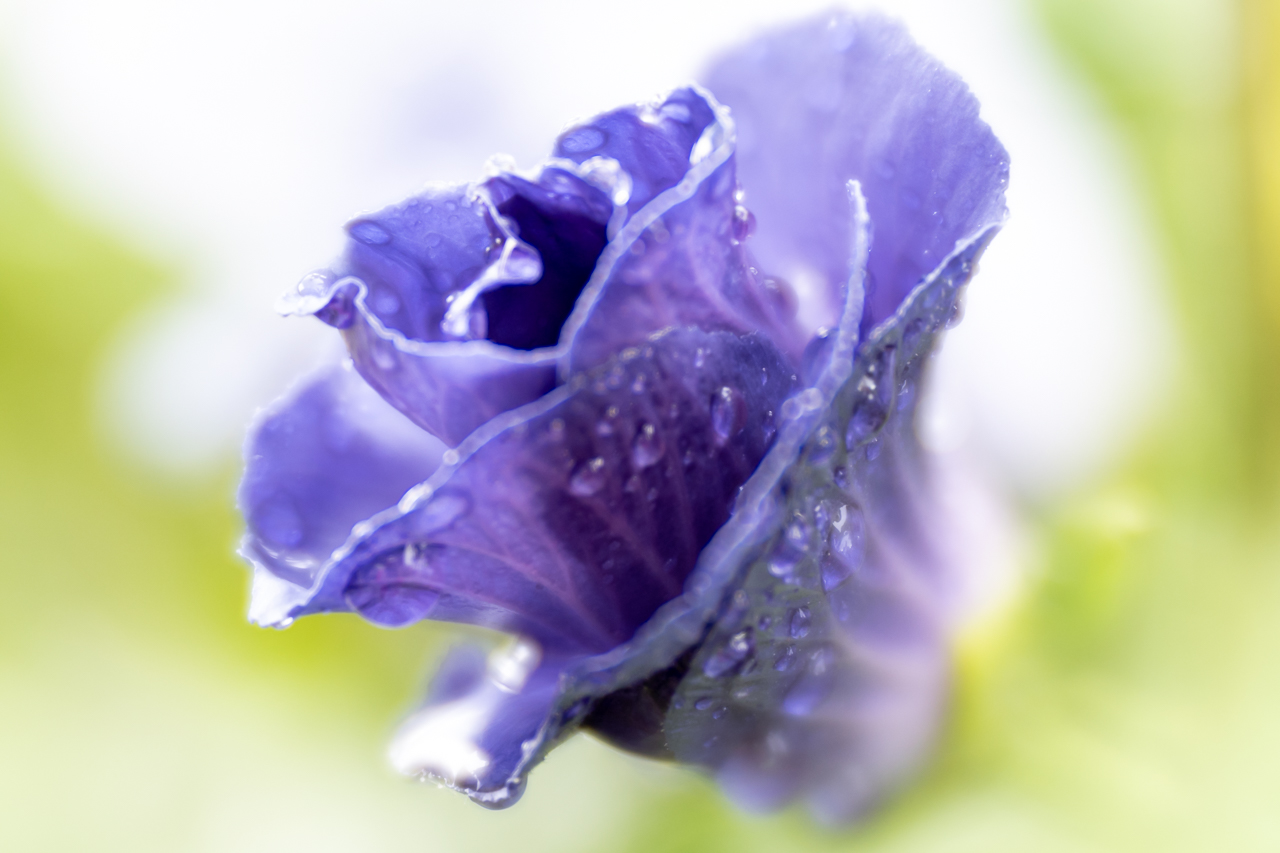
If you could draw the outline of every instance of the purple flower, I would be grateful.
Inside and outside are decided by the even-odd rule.
[[[679,88],[657,104],[621,108],[563,132],[550,159],[529,174],[495,165],[478,185],[438,187],[349,224],[347,251],[331,269],[308,276],[284,302],[287,314],[313,314],[343,332],[352,360],[309,377],[261,418],[250,436],[240,502],[249,524],[241,552],[255,566],[251,619],[277,627],[314,612],[352,611],[389,628],[426,618],[484,625],[517,638],[500,651],[455,648],[392,746],[392,759],[404,772],[433,777],[495,808],[514,803],[532,766],[581,726],[626,749],[707,768],[736,801],[766,809],[800,798],[833,821],[858,814],[901,782],[927,751],[945,701],[948,651],[941,613],[954,583],[931,499],[930,465],[911,429],[921,375],[942,329],[957,318],[960,290],[1003,219],[1008,160],[962,81],[916,47],[896,22],[839,13],[770,34],[719,60],[700,87]]]

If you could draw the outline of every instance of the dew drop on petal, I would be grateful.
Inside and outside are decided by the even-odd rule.
[[[801,606],[792,611],[789,629],[790,636],[795,639],[800,639],[808,635],[810,630],[811,616],[811,612],[808,607]]]
[[[865,441],[882,427],[888,414],[881,402],[873,397],[865,397],[855,404],[846,435],[846,447],[853,448]]]
[[[774,667],[775,671],[783,672],[787,671],[793,663],[796,655],[795,647],[789,645],[784,648],[775,662]]]
[[[356,240],[367,245],[383,245],[391,241],[390,234],[381,226],[371,221],[366,220],[357,222],[350,226],[349,233]]]
[[[391,584],[386,586],[368,585],[358,585],[349,587],[345,595],[348,605],[369,621],[385,627],[401,627],[421,620],[428,615],[440,597],[438,593],[425,587],[406,584]]]
[[[391,371],[397,369],[399,362],[392,345],[380,341],[375,343],[371,346],[370,350],[374,364],[380,369],[386,371]]]
[[[598,456],[578,464],[569,481],[569,491],[576,496],[587,497],[599,491],[605,483],[606,475],[604,470],[605,460]]]
[[[641,469],[646,468],[656,463],[663,455],[665,451],[665,446],[660,435],[654,425],[645,423],[639,428],[633,443],[632,452],[632,460],[636,468]]]
[[[278,495],[256,510],[258,534],[279,547],[291,548],[300,544],[304,536],[303,521],[291,499],[283,495]]]
[[[709,658],[704,663],[703,670],[706,675],[713,678],[719,677],[736,669],[752,655],[755,647],[752,628],[747,627],[732,635],[726,643]]]
[[[784,533],[785,542],[792,548],[802,553],[809,550],[811,529],[807,521],[800,516],[796,516],[787,527]]]
[[[712,705],[713,701],[710,697],[705,697],[697,700],[694,704],[695,709],[700,711],[708,709]]]
[[[415,527],[421,534],[430,534],[441,530],[452,524],[469,511],[470,503],[465,496],[454,493],[438,494],[422,508],[416,519]]]
[[[745,402],[741,394],[730,386],[723,386],[713,398],[710,416],[715,443],[722,446],[741,430],[745,421]]]
[[[832,458],[837,448],[837,437],[833,429],[828,425],[823,425],[814,435],[809,444],[809,463],[815,465],[823,465]]]
[[[828,692],[828,685],[826,679],[810,676],[805,676],[795,685],[783,700],[783,711],[792,716],[807,716],[817,709]]]
[[[756,230],[756,220],[754,216],[745,206],[739,204],[734,206],[733,233],[734,238],[740,241],[745,239]]]
[[[560,139],[560,147],[565,151],[571,154],[580,154],[598,149],[605,142],[605,136],[603,132],[595,127],[588,126],[574,129]]]

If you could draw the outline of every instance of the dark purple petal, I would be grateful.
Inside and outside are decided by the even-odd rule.
[[[630,179],[625,206],[632,215],[665,190],[676,185],[690,168],[691,159],[706,153],[695,150],[707,131],[714,128],[719,119],[714,108],[701,93],[691,87],[674,90],[661,104],[628,106],[598,116],[585,123],[566,130],[557,141],[553,155],[581,164],[595,158],[609,158],[617,162]],[[711,145],[709,137],[702,145]]]
[[[487,182],[486,188],[497,212],[514,225],[521,240],[535,248],[543,262],[543,275],[533,284],[492,288],[481,295],[487,320],[487,339],[496,343],[524,350],[557,345],[562,327],[589,278],[607,241],[606,230],[615,208],[611,200],[602,191],[563,169],[545,168],[536,182],[511,174],[500,175]]]
[[[743,333],[756,330],[765,334],[796,364],[806,340],[792,318],[793,306],[786,303],[757,271],[742,242],[749,233],[750,214],[737,203],[732,124],[723,110],[714,104],[718,120],[704,132],[705,151],[695,151],[696,160],[679,181],[634,213],[604,250],[561,336],[569,348],[560,369],[565,376],[597,365],[622,348],[633,345],[663,328],[695,325],[704,329],[722,329]]]
[[[359,538],[337,554],[307,603],[288,615],[352,609],[392,626],[425,617],[482,624],[532,638],[549,652],[600,653],[630,638],[660,604],[679,594],[703,546],[727,519],[739,486],[752,474],[772,439],[774,412],[794,386],[795,374],[766,339],[688,329],[668,332],[556,390],[538,403],[497,420],[465,443],[458,461],[441,469],[422,489],[408,495],[397,510],[372,519]]]
[[[384,402],[348,365],[334,365],[314,374],[266,412],[251,431],[246,446],[246,468],[238,498],[248,526],[240,551],[258,572],[252,617],[263,622],[278,622],[277,596],[296,597],[306,592],[329,557],[350,535],[353,525],[395,504],[408,489],[430,476],[438,466],[443,446]]]
[[[827,404],[805,419],[801,444],[785,429],[774,452],[798,451],[767,502],[751,539],[756,549],[743,566],[737,582],[725,590],[718,618],[697,651],[672,698],[663,731],[676,759],[710,768],[730,796],[752,809],[775,809],[799,797],[823,820],[844,821],[861,814],[903,783],[927,755],[945,709],[949,678],[949,647],[944,628],[946,607],[958,584],[936,523],[941,513],[930,502],[931,467],[914,436],[915,393],[935,340],[952,316],[959,292],[994,230],[966,245],[904,303],[903,309],[858,348],[854,367]],[[839,343],[817,387],[840,373]]]
[[[765,36],[723,57],[703,76],[708,86],[732,111],[738,130],[738,169],[747,204],[759,219],[759,233],[752,245],[764,270],[788,278],[809,299],[805,318],[812,330],[836,325],[845,273],[845,238],[849,225],[843,187],[850,178],[862,183],[874,229],[867,297],[861,326],[863,335],[894,312],[909,292],[966,239],[1003,220],[1009,157],[980,117],[978,104],[961,79],[915,45],[901,24],[880,16],[838,12]]]
[[[845,312],[819,362],[813,385],[785,402],[777,440],[739,495],[734,514],[704,548],[682,594],[661,607],[631,640],[601,655],[571,663],[560,676],[559,691],[536,742],[528,742],[519,779],[571,730],[585,725],[622,747],[703,766],[743,805],[763,810],[802,798],[818,816],[835,822],[859,814],[902,783],[926,756],[945,705],[949,654],[943,616],[953,578],[929,500],[930,464],[914,439],[915,392],[936,339],[951,319],[962,288],[995,229],[976,236],[921,285],[899,312],[853,354],[861,308],[861,282],[869,239],[865,207],[855,186],[851,191],[854,213]],[[875,409],[883,414],[857,421],[854,412]]]

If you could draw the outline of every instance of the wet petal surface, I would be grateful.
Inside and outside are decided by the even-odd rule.
[[[676,185],[690,169],[691,161],[708,154],[712,140],[709,136],[702,146],[708,150],[698,150],[699,143],[718,120],[714,110],[702,94],[691,88],[681,88],[674,91],[660,104],[628,106],[595,117],[564,132],[555,144],[554,155],[580,164],[597,157],[609,158],[617,162],[629,177],[629,190],[624,202],[629,213],[633,214],[664,191]]]
[[[840,12],[769,34],[723,57],[704,76],[705,83],[732,111],[737,124],[739,178],[746,192],[745,203],[760,221],[753,247],[765,271],[788,279],[806,298],[805,319],[810,329],[834,326],[839,318],[845,274],[843,237],[849,224],[843,189],[850,178],[861,182],[875,230],[862,327],[863,334],[895,312],[906,295],[964,239],[1003,219],[1009,158],[989,127],[978,118],[978,104],[961,79],[914,44],[902,24],[880,16]]]
[[[342,545],[355,524],[395,504],[408,489],[429,477],[438,466],[443,446],[382,400],[347,364],[328,367],[306,379],[259,420],[246,443],[246,472],[239,491],[239,504],[249,526],[240,550],[259,573],[266,572],[282,583],[274,584],[271,577],[261,577],[262,593],[256,597],[254,618],[274,622],[269,590],[276,589],[282,594],[308,589],[332,552]]]
[[[754,264],[745,242],[751,232],[751,214],[738,203],[732,122],[719,106],[702,100],[706,109],[718,109],[715,123],[708,126],[699,145],[708,149],[672,185],[631,216],[602,254],[561,337],[569,349],[560,367],[564,376],[595,366],[616,352],[664,328],[686,326],[766,334],[795,363],[806,341],[793,316],[794,306],[773,290]]]
[[[622,354],[593,373],[582,375],[535,405],[496,422],[462,447],[460,460],[442,469],[420,493],[409,495],[395,512],[371,520],[370,529],[337,556],[308,603],[294,614],[352,608],[383,624],[401,624],[423,617],[480,623],[534,639],[547,651],[602,652],[627,640],[660,604],[678,595],[703,546],[727,519],[739,486],[751,475],[774,435],[773,419],[778,406],[794,390],[795,375],[766,339],[697,330],[674,330]]]

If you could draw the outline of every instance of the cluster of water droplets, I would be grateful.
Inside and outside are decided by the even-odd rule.
[[[893,648],[860,619],[859,602],[870,595],[905,601],[919,585],[895,574],[904,571],[900,561],[886,556],[885,542],[902,533],[886,526],[903,507],[878,504],[895,501],[917,470],[919,455],[912,427],[918,385],[938,334],[952,321],[960,287],[971,275],[970,255],[961,255],[934,281],[914,294],[899,313],[857,350],[854,371],[813,430],[773,498],[778,509],[772,530],[761,531],[754,557],[742,569],[673,699],[665,730],[676,758],[744,776],[772,772],[797,743],[824,744],[829,757],[807,755],[808,766],[796,771],[812,777],[790,793],[823,785],[823,775],[846,782],[850,771],[862,774],[841,808],[860,810],[888,784],[883,759],[860,757],[859,741],[876,733],[856,730],[860,697],[893,688]],[[783,419],[811,408],[797,396],[782,406]],[[918,614],[907,604],[895,612]]]

